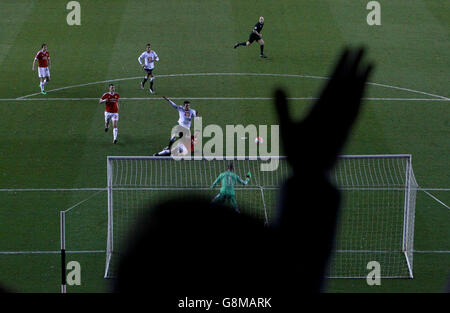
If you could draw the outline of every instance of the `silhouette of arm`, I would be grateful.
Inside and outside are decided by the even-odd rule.
[[[330,182],[328,177],[346,140],[359,111],[364,87],[373,66],[361,64],[363,49],[357,51],[345,50],[320,96],[305,119],[301,121],[294,121],[288,111],[288,102],[283,91],[275,90],[275,106],[279,116],[281,136],[285,153],[294,173],[281,188],[277,216],[274,224],[281,234],[282,250],[288,268],[295,269],[297,277],[301,277],[302,283],[310,287],[309,291],[317,292],[321,290],[335,235],[340,197],[338,190]],[[301,141],[302,152],[295,151]]]

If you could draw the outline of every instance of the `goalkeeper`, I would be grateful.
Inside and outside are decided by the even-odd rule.
[[[243,185],[247,185],[251,177],[251,173],[248,172],[244,181],[238,175],[234,173],[234,167],[233,163],[230,163],[227,171],[220,174],[214,182],[210,188],[213,189],[217,185],[220,180],[221,184],[221,189],[219,194],[213,199],[212,203],[219,203],[230,202],[232,206],[237,213],[240,213],[235,199],[235,195],[234,186],[237,181]]]

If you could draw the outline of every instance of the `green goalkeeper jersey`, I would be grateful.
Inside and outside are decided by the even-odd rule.
[[[220,193],[233,196],[235,195],[234,186],[236,182],[238,182],[244,185],[248,185],[249,179],[247,176],[246,180],[242,180],[238,175],[233,172],[229,171],[225,172],[221,173],[214,182],[212,186],[212,188],[214,188],[220,180],[221,183],[221,188]]]

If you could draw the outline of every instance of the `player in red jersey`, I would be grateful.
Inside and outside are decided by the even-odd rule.
[[[109,92],[103,94],[98,103],[105,103],[105,114],[104,112],[105,120],[105,132],[107,132],[109,128],[109,124],[112,119],[113,125],[113,141],[115,145],[117,142],[118,129],[117,126],[119,118],[119,99],[120,95],[115,92],[115,88],[114,84],[109,84]]]
[[[32,71],[36,70],[35,69],[35,64],[37,60],[38,62],[38,75],[40,79],[40,84],[41,92],[42,94],[46,94],[44,87],[50,80],[50,60],[49,51],[47,50],[47,46],[44,42],[41,47],[41,50],[38,51],[34,59],[32,67]]]

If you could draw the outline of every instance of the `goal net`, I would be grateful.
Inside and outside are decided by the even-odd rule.
[[[411,163],[411,155],[374,155],[372,156],[341,156],[334,170],[332,177],[342,194],[342,201],[335,248],[329,271],[329,277],[336,278],[366,278],[369,272],[367,266],[370,261],[377,261],[380,265],[382,278],[413,278],[413,249],[415,206],[417,186]]]
[[[381,156],[341,156],[331,178],[342,192],[343,198],[335,250],[329,271],[329,277],[352,278],[365,278],[368,273],[366,266],[371,261],[379,261],[382,277],[412,277],[414,217],[416,184],[411,165],[411,155],[385,155]],[[230,159],[208,160],[196,157],[188,160],[175,160],[170,157],[125,157],[116,156],[107,158],[108,214],[108,228],[105,278],[114,277],[117,271],[117,262],[120,257],[122,241],[128,236],[129,229],[142,215],[144,210],[168,199],[182,199],[197,195],[212,199],[218,193],[219,187],[211,191],[210,186],[221,172],[225,171]],[[291,173],[286,157],[272,157],[272,160],[263,160],[257,157],[246,157],[233,160],[236,173],[243,178],[248,171],[252,172],[252,178],[247,186],[236,185],[236,200],[241,212],[251,215],[267,224],[275,217],[278,192],[281,184]],[[261,171],[263,165],[275,160],[279,163],[274,171]]]

